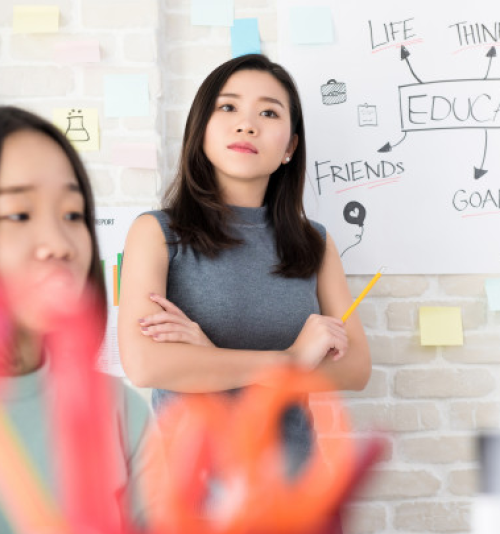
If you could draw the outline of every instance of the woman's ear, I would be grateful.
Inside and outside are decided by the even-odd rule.
[[[286,151],[283,157],[282,162],[284,164],[288,163],[291,159],[296,148],[298,144],[299,139],[297,134],[293,134]]]

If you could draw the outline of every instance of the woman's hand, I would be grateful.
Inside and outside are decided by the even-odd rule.
[[[304,325],[296,340],[286,351],[290,355],[293,362],[297,365],[311,370],[316,368],[325,357],[331,357],[335,362],[346,354],[348,347],[348,338],[342,321],[332,317],[314,314],[309,316]]]
[[[156,314],[149,315],[139,320],[142,334],[149,337],[157,342],[178,342],[201,346],[213,347],[214,345],[204,333],[198,324],[190,320],[180,309],[167,299],[156,294],[151,294],[150,299],[159,305],[164,310]]]

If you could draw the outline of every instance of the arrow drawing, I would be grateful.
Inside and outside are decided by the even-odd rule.
[[[423,83],[417,76],[414,71],[408,59],[411,54],[405,46],[401,46],[401,60],[405,60],[411,72],[414,77],[419,83]]]
[[[494,46],[492,46],[486,55],[489,59],[488,68],[485,76],[484,79],[487,79],[488,77],[492,61],[493,58],[496,57],[496,50]]]
[[[392,151],[392,149],[402,143],[406,137],[407,133],[408,132],[405,132],[402,138],[397,142],[393,144],[389,142],[388,142],[377,151],[380,153],[386,153]]]
[[[483,159],[480,167],[478,168],[474,167],[474,179],[478,179],[488,172],[486,169],[483,169],[483,164],[484,166],[487,151],[488,133],[489,132],[485,129],[484,131],[485,135],[484,148]]]

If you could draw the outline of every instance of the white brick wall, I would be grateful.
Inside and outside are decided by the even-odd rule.
[[[478,484],[474,442],[478,429],[500,427],[500,314],[487,311],[483,276],[384,276],[359,308],[372,348],[374,371],[366,391],[343,394],[360,440],[372,428],[386,431],[387,450],[372,479],[357,492],[357,499],[346,508],[346,534],[396,534],[442,532],[461,534],[470,531],[470,507]],[[24,106],[51,118],[51,109],[76,104],[99,109],[102,145],[99,153],[84,153],[99,205],[126,205],[156,203],[167,181],[174,176],[186,114],[198,85],[209,71],[230,57],[230,28],[194,27],[190,26],[190,0],[50,0],[0,1],[0,102]],[[147,73],[150,82],[151,114],[147,118],[105,119],[103,113],[103,75],[111,73]],[[447,348],[420,347],[418,335],[418,308],[422,305],[450,305],[462,307],[465,332],[465,347]],[[18,36],[11,32],[12,6],[20,4],[57,4],[62,11],[59,35]],[[149,141],[157,144],[161,169],[157,171],[116,168],[109,163],[111,146],[116,142]],[[235,15],[258,17],[264,52],[276,59],[277,24],[275,0],[235,0]],[[99,64],[61,66],[52,61],[51,48],[57,39],[83,39],[99,39],[102,59]],[[323,440],[332,435],[334,416],[327,393],[314,395],[312,401],[318,432]],[[368,281],[367,276],[348,277],[353,294],[358,294]]]

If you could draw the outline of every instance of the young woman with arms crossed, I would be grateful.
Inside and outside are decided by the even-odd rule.
[[[301,107],[297,91],[288,72],[262,55],[249,55],[233,59],[215,69],[202,84],[195,97],[187,120],[177,179],[167,193],[163,210],[141,215],[131,226],[126,242],[122,272],[119,318],[120,352],[125,372],[137,386],[153,388],[153,405],[157,410],[179,393],[219,392],[248,386],[266,368],[289,364],[305,370],[320,369],[336,389],[364,389],[371,372],[369,349],[359,317],[354,313],[345,326],[340,319],[352,300],[336,247],[324,227],[305,218],[302,201],[305,177],[305,145]],[[310,422],[302,406],[292,406],[283,416],[283,435],[289,464],[292,471],[307,457],[311,441]]]

